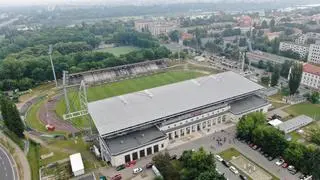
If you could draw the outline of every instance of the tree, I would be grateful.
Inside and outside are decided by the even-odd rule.
[[[216,171],[212,170],[210,171],[206,171],[200,174],[196,179],[197,180],[225,180],[225,177],[223,175],[219,175]]]
[[[296,93],[298,88],[299,88],[301,80],[303,68],[301,64],[296,62],[292,65],[291,70],[289,76],[289,83],[290,95],[292,95]]]
[[[287,79],[289,74],[290,67],[292,66],[292,62],[288,60],[285,60],[285,62],[281,64],[280,75],[285,78]]]
[[[242,139],[252,140],[253,138],[253,130],[260,125],[264,124],[266,119],[263,113],[259,112],[254,112],[242,117],[238,123],[236,129],[237,127],[237,137],[244,138]]]
[[[173,180],[179,180],[179,173],[173,166],[170,161],[170,154],[167,152],[163,153],[160,153],[153,157],[152,159],[155,165],[161,173],[163,175],[164,179]]]
[[[312,93],[310,97],[310,99],[311,103],[315,104],[319,103],[320,99],[320,97],[319,92],[316,91],[312,92]]]
[[[276,20],[272,19],[269,24],[270,25],[270,29],[273,29],[275,26],[275,21]]]
[[[21,119],[20,115],[16,106],[12,101],[5,97],[2,97],[1,102],[1,110],[3,114],[4,123],[7,128],[14,133],[19,137],[23,137],[24,125]]]
[[[264,76],[260,78],[262,79],[260,80],[263,85],[268,86],[269,86],[270,81],[270,77],[268,76]]]
[[[320,125],[316,125],[316,126],[308,128],[307,131],[307,136],[310,141],[311,142],[316,143],[314,144],[320,145]]]
[[[169,34],[169,38],[170,36],[171,41],[178,42],[179,42],[180,36],[180,32],[177,30],[173,30],[175,31],[171,31]]]
[[[280,79],[280,71],[278,66],[276,65],[275,64],[271,77],[271,86],[273,87],[277,85],[278,83],[279,77]]]
[[[268,28],[268,24],[266,20],[263,20],[261,26],[262,29],[264,29]]]

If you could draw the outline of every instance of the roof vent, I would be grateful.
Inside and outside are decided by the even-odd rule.
[[[126,105],[128,104],[128,102],[123,96],[119,96],[120,99],[123,104]]]
[[[125,142],[122,140],[121,139],[120,144],[123,144]]]
[[[141,134],[142,137],[144,137],[144,134]]]

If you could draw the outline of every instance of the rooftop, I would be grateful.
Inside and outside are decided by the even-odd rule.
[[[278,119],[275,119],[270,121],[267,123],[273,126],[276,127],[283,123],[283,122]]]
[[[73,154],[69,156],[72,170],[72,172],[77,172],[75,171],[83,170],[84,168],[83,161],[82,163],[82,158],[80,153],[75,153],[77,154]]]
[[[284,122],[279,125],[278,126],[279,129],[286,132],[291,132],[291,131],[296,129],[296,127],[301,127],[306,125],[312,122],[314,120],[310,117],[305,115],[301,115],[291,119]]]
[[[234,114],[236,115],[245,113],[246,112],[250,111],[269,104],[269,102],[258,96],[254,95],[236,101],[230,104],[231,106],[231,107],[230,111]]]
[[[118,136],[114,138],[109,139],[105,139],[105,141],[113,156],[114,155],[115,155],[138,148],[138,147],[147,145],[152,143],[158,140],[160,140],[166,137],[166,135],[160,131],[157,127],[154,126],[149,128],[141,130],[135,131],[131,133],[122,136]]]
[[[146,124],[150,124],[156,121],[159,121],[166,117],[183,112],[215,103],[220,103],[226,100],[252,93],[262,88],[263,87],[233,72],[232,71],[217,74],[167,85],[133,93],[123,95],[88,103],[88,110],[97,128],[100,135],[105,135],[139,126]]]
[[[317,66],[310,64],[307,63],[303,65],[303,71],[309,73],[319,76],[320,76],[320,67],[318,66]]]

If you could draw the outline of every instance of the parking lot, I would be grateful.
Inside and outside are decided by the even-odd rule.
[[[230,148],[233,147],[251,161],[256,163],[264,169],[270,173],[276,176],[280,179],[294,180],[299,178],[300,172],[295,175],[290,174],[288,170],[284,168],[278,166],[274,163],[278,160],[276,159],[270,161],[256,150],[254,150],[245,143],[243,143],[235,139],[235,126],[227,128],[224,132],[219,131],[209,135],[205,135],[197,139],[192,140],[179,145],[180,146],[175,146],[168,150],[170,154],[181,155],[184,150],[199,149],[197,148],[203,147],[207,151],[214,153],[218,153]],[[153,179],[154,175],[151,169],[143,170],[147,176],[141,177],[133,175],[133,169],[137,167],[145,167],[146,164],[152,160],[152,155],[137,161],[137,164],[132,167],[127,168],[120,171],[116,171],[115,168],[102,168],[98,170],[98,172],[108,177],[111,177],[115,175],[120,173],[124,179],[146,180]],[[234,174],[220,162],[216,162],[217,168],[220,172],[225,173],[225,177],[231,180],[236,180],[241,179]],[[217,143],[216,138],[220,138],[224,140],[221,144]]]

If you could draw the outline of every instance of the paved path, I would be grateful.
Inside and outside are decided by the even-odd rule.
[[[17,168],[13,159],[6,149],[1,145],[0,146],[0,179],[3,180],[18,180],[18,173]]]
[[[16,159],[18,160],[19,168],[22,168],[18,170],[23,173],[19,175],[21,175],[24,176],[19,179],[24,180],[31,180],[31,172],[30,168],[29,163],[23,151],[19,148],[17,144],[16,144],[9,138],[1,132],[0,133],[0,138],[8,142],[9,145],[10,143],[10,148],[11,146],[14,150],[14,153],[12,154],[15,158],[16,161]],[[0,178],[1,180],[1,175]],[[16,179],[18,180],[18,178]]]

